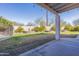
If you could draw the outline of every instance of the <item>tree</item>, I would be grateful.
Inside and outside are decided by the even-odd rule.
[[[0,19],[0,31],[3,31],[9,27],[12,26],[12,22],[1,16]]]
[[[32,30],[36,32],[40,32],[45,31],[46,28],[43,26],[39,27],[34,27]]]
[[[67,24],[65,21],[61,20],[60,25],[60,31],[62,28],[63,27]],[[52,22],[54,22],[52,28],[51,26],[51,30],[55,31],[56,29],[55,21]]]
[[[54,24],[55,24],[55,19],[51,18],[48,24],[50,26]]]
[[[45,26],[46,24],[45,20],[42,18],[38,19],[35,21],[36,24],[41,26]]]
[[[74,27],[74,31],[79,31],[79,26],[78,25]]]
[[[56,27],[55,24],[51,27],[51,31],[56,31]]]
[[[46,10],[46,26],[48,26],[48,10]]]
[[[74,27],[72,25],[68,24],[64,26],[66,27],[64,29],[69,31],[73,31],[74,29]]]
[[[26,25],[29,26],[33,26],[35,25],[31,22],[30,22]]]
[[[60,20],[60,31],[63,31],[64,27],[67,25],[66,21],[62,20]]]
[[[74,19],[73,23],[75,26],[79,25],[79,19],[75,20]]]
[[[62,20],[60,20],[60,27],[65,26],[67,24],[66,21]]]
[[[31,31],[31,27],[35,25],[31,22],[30,22],[26,25],[29,26],[29,31]]]
[[[4,19],[1,15],[0,20],[0,24],[4,24],[2,25],[8,26],[12,25],[12,22],[8,20],[5,18]]]
[[[14,31],[17,33],[23,33],[24,31],[24,29],[20,26]]]
[[[12,20],[12,24],[15,26],[24,26],[24,24],[13,21]]]

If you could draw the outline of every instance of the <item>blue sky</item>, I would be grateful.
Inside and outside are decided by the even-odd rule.
[[[5,3],[3,4],[4,3],[0,4],[0,16],[2,16],[12,21],[15,21],[21,23],[27,24],[29,22],[33,22],[41,17],[43,17],[45,20],[45,14],[46,10],[43,8],[42,8],[36,4],[30,4],[24,3],[26,4],[22,3],[17,3],[19,4],[15,3],[11,4],[13,3]],[[72,21],[79,18],[79,8],[66,12],[60,14],[62,20],[64,20],[71,23]],[[53,14],[49,12],[49,22],[52,18],[53,21],[55,19]]]
[[[79,19],[79,8],[74,8],[76,9],[73,9],[69,11],[64,12],[60,14],[61,18],[61,20],[63,20],[72,24],[73,21]]]

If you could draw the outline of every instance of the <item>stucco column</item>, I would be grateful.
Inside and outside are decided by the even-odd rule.
[[[56,18],[55,18],[56,30],[55,36],[56,40],[60,40],[60,16],[59,15],[55,15]]]

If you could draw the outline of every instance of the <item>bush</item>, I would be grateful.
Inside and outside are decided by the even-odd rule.
[[[74,31],[74,27],[70,25],[66,25],[64,29],[70,31]]]
[[[54,26],[56,25],[52,26],[50,30],[53,31],[57,30],[56,29],[56,26]]]
[[[45,31],[46,28],[43,26],[39,26],[41,27],[36,27],[32,29],[32,30],[36,32],[40,32]]]
[[[74,29],[74,31],[79,31],[79,26],[75,26]]]
[[[23,28],[20,26],[14,31],[17,33],[21,33],[25,32]]]

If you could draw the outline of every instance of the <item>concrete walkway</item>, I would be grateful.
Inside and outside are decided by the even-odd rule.
[[[62,39],[57,41],[56,40],[54,41],[48,42],[50,43],[44,44],[44,45],[31,50],[22,54],[19,55],[22,56],[79,56],[79,39],[66,39],[68,40],[64,39],[65,40]]]

